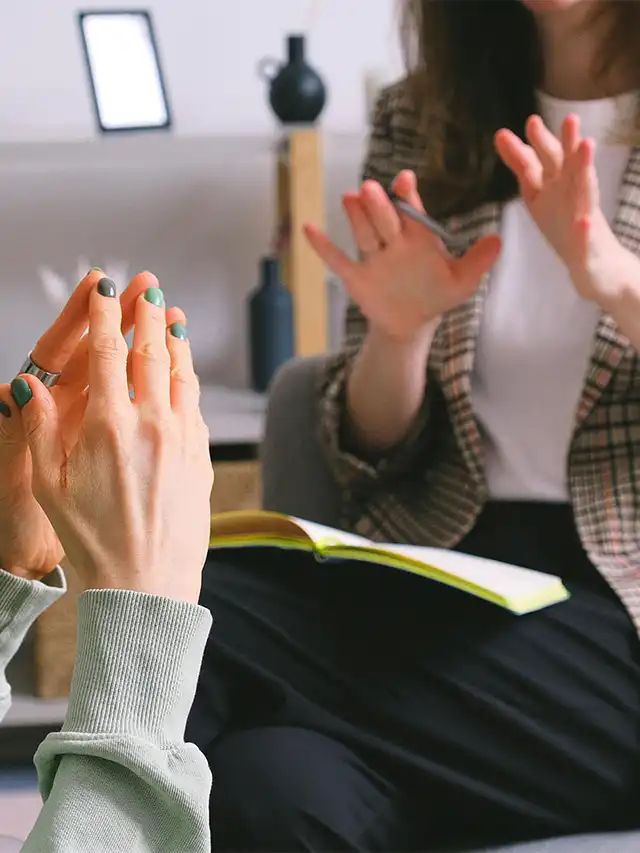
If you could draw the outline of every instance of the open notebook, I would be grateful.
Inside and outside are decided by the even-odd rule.
[[[440,549],[407,545],[375,543],[362,537],[291,516],[262,511],[240,511],[213,515],[211,523],[211,548],[260,547],[273,547],[311,551],[319,560],[338,559],[349,559],[380,564],[417,574],[425,578],[443,583],[486,600],[518,614],[528,613],[565,600],[569,596],[560,578],[523,568]]]

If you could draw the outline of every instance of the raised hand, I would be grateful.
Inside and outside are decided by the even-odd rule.
[[[183,326],[174,324],[167,330],[163,297],[157,287],[138,296],[135,306],[135,328],[129,380],[127,374],[128,348],[121,332],[122,310],[115,294],[92,287],[88,342],[89,384],[81,405],[80,428],[74,446],[66,447],[58,406],[46,387],[33,376],[19,378],[27,391],[19,413],[33,458],[33,492],[52,523],[85,589],[125,589],[197,603],[209,539],[211,490],[214,475],[209,456],[209,435],[199,409],[199,388]],[[129,396],[129,381],[133,383],[134,399]]]
[[[559,140],[545,125],[539,116],[531,116],[526,125],[526,143],[508,129],[501,129],[496,136],[496,147],[500,157],[517,179],[521,196],[532,218],[548,242],[568,268],[575,287],[580,295],[603,306],[617,296],[613,291],[618,286],[619,276],[612,274],[612,264],[626,263],[625,254],[608,224],[600,206],[599,187],[594,163],[595,141],[581,137],[579,117],[570,114],[563,122]]]
[[[305,232],[313,248],[329,268],[342,279],[346,290],[373,327],[398,340],[410,340],[419,336],[444,314],[471,297],[484,274],[490,270],[500,252],[500,238],[494,235],[482,238],[460,258],[453,257],[438,238],[422,225],[398,213],[382,187],[375,181],[366,181],[359,192],[344,195],[343,202],[355,243],[361,254],[360,260],[352,260],[321,231],[310,225],[305,227]],[[423,210],[414,172],[404,171],[395,180],[393,190],[400,197],[417,208]]]
[[[0,385],[0,568],[29,579],[40,579],[54,568],[63,556],[63,549],[49,521],[33,495],[31,458],[16,404],[8,384]],[[59,317],[34,347],[33,360],[47,370],[61,373],[59,383],[50,391],[59,412],[63,440],[69,445],[75,441],[83,408],[84,391],[88,383],[88,339],[85,335],[89,317],[89,296],[104,276],[100,270],[92,270],[79,284]],[[136,300],[140,293],[157,284],[157,279],[151,273],[142,273],[134,278],[121,297],[123,331],[128,332],[133,325]],[[173,308],[167,315],[167,323],[179,322],[184,315]],[[17,398],[23,389],[19,384]]]

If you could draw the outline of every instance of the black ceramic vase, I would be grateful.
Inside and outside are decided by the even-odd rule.
[[[279,260],[275,257],[270,256],[260,259],[259,285],[251,295],[249,301],[249,325],[251,384],[255,391],[265,392],[277,370],[294,356],[294,336],[293,305],[291,293],[281,281]]]
[[[260,74],[268,83],[269,102],[277,118],[284,124],[312,124],[318,119],[326,103],[327,97],[326,88],[321,77],[305,60],[305,37],[301,35],[291,35],[287,37],[288,61],[283,64],[268,58],[262,60],[259,67]]]

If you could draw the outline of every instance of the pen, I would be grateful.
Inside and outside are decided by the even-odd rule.
[[[426,214],[418,210],[406,201],[390,191],[388,195],[396,209],[418,223],[421,224],[434,234],[439,237],[447,244],[460,247],[465,242],[459,237],[448,232],[435,220],[430,217]]]

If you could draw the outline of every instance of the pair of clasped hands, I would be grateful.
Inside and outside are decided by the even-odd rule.
[[[398,213],[383,188],[374,181],[365,181],[360,192],[344,195],[343,203],[361,259],[352,260],[315,227],[306,227],[307,236],[318,255],[342,280],[353,301],[379,336],[404,344],[430,337],[441,316],[470,299],[499,256],[501,244],[498,234],[482,237],[461,257],[453,257],[426,227]],[[505,128],[496,134],[495,145],[498,155],[518,180],[520,195],[536,225],[567,268],[576,291],[584,299],[595,302],[607,313],[619,302],[624,281],[640,279],[637,259],[619,244],[600,209],[598,184],[594,164],[595,142],[581,136],[579,118],[571,114],[564,120],[559,138],[553,135],[539,116],[531,116],[526,125],[526,142]],[[423,212],[415,175],[406,171],[399,174],[392,188],[396,195]]]
[[[56,385],[49,389],[31,374],[15,378],[11,384],[0,385],[0,568],[28,580],[43,580],[66,555],[85,589],[125,589],[197,603],[209,539],[212,472],[209,455],[209,437],[199,409],[199,389],[186,332],[186,319],[180,308],[167,309],[156,277],[147,272],[136,276],[119,298],[114,283],[96,268],[80,282],[60,316],[34,347],[31,358],[41,369],[61,374]],[[134,335],[130,353],[124,337],[133,327]]]

